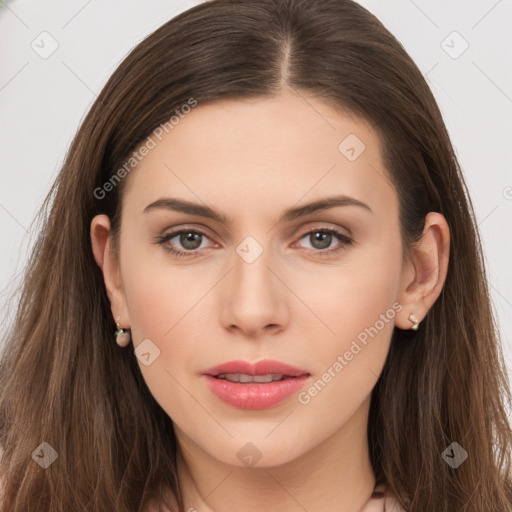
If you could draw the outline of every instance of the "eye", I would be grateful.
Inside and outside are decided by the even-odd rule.
[[[198,250],[204,248],[203,242],[208,238],[205,234],[199,231],[191,229],[182,229],[164,235],[157,238],[157,243],[161,245],[169,252],[179,257],[194,256]]]
[[[299,240],[305,240],[310,242],[310,249],[314,250],[319,253],[326,254],[332,254],[344,249],[348,245],[352,244],[352,240],[347,236],[338,230],[330,228],[314,228],[305,233]],[[332,248],[332,243],[338,241],[338,245]]]
[[[180,229],[164,235],[157,237],[156,241],[159,245],[163,246],[165,250],[178,257],[194,257],[198,255],[198,251],[209,246],[203,243],[210,238],[204,233],[195,229]],[[344,249],[348,245],[353,243],[351,239],[343,233],[335,229],[329,228],[314,228],[303,234],[299,240],[305,240],[310,242],[310,247],[305,247],[320,255],[330,255],[338,252]],[[332,247],[334,241],[339,243]]]

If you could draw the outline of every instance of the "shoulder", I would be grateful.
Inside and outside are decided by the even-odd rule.
[[[174,494],[171,490],[166,487],[163,492],[162,500],[155,499],[150,502],[144,510],[144,512],[179,512],[179,506]]]
[[[392,496],[388,495],[385,499],[385,501],[384,512],[406,512],[404,508],[402,508],[396,499]]]
[[[4,480],[2,475],[0,473],[0,511],[3,510],[4,502]]]
[[[4,486],[4,479],[2,474],[0,472],[0,512],[3,508]],[[3,457],[3,453],[4,453],[1,446],[0,447],[0,461]]]
[[[383,483],[376,486],[372,495],[361,512],[406,512],[400,505],[394,496],[390,495]]]

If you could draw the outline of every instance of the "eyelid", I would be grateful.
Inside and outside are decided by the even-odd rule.
[[[316,257],[324,257],[335,256],[349,246],[353,245],[354,241],[351,235],[350,236],[344,233],[340,228],[336,227],[337,228],[322,226],[318,226],[309,228],[299,236],[294,244],[298,243],[312,233],[319,232],[329,233],[333,237],[338,240],[338,244],[333,247],[327,249],[303,248],[304,249]]]
[[[348,228],[334,227],[321,223],[309,227],[302,231],[300,235],[295,235],[293,244],[298,242],[308,235],[312,233],[321,231],[331,233],[334,237],[338,238],[339,244],[333,248],[323,250],[311,248],[303,248],[321,255],[327,255],[335,253],[343,249],[347,245],[352,245],[354,242],[351,232]],[[157,236],[155,242],[163,245],[171,239],[186,232],[193,232],[202,236],[213,242],[214,246],[219,246],[206,231],[209,231],[204,227],[199,228],[194,226],[184,226],[173,228],[161,235]],[[168,251],[176,254],[181,253],[184,255],[192,257],[196,256],[205,249],[212,248],[212,246],[194,250],[179,249],[173,248],[174,249],[167,248]],[[343,233],[344,228],[349,234]]]
[[[351,240],[353,236],[351,231],[347,228],[335,225],[329,225],[329,223],[314,223],[303,230],[301,237],[313,231],[330,231],[337,232],[342,235]]]
[[[157,235],[154,239],[155,243],[164,244],[173,238],[180,235],[184,233],[191,232],[198,234],[212,242],[214,247],[220,245],[214,241],[205,228],[201,228],[186,226],[171,228],[169,230],[165,230],[161,235]],[[203,249],[191,250],[177,249],[177,251],[181,251],[186,252],[192,255],[206,248],[201,248]]]
[[[313,232],[319,231],[330,232],[353,242],[354,238],[351,230],[347,227],[343,225],[336,224],[332,222],[328,221],[312,221],[303,224],[296,230],[294,230],[294,234],[292,235],[295,240],[298,240],[309,234]]]
[[[161,235],[157,235],[157,239],[172,237],[187,231],[194,232],[203,235],[211,240],[216,237],[210,234],[210,230],[206,226],[200,225],[185,225],[187,224],[169,228],[163,230]]]

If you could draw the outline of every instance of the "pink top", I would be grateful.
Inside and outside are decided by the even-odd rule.
[[[393,496],[385,494],[385,484],[381,484],[376,486],[372,495],[360,512],[406,512],[398,503]],[[163,509],[167,512],[174,512],[177,508],[177,503],[174,497],[171,493],[167,494],[167,499],[172,502],[171,509],[167,508]],[[154,502],[146,510],[146,512],[156,512],[162,510]]]
[[[384,483],[376,486],[372,495],[366,504],[360,512],[405,512],[405,510],[401,507],[397,501],[393,496],[385,494],[385,488]]]

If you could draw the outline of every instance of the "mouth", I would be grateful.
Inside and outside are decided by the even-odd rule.
[[[286,375],[280,374],[253,375],[238,373],[231,373],[229,374],[221,374],[213,377],[215,378],[230,381],[228,382],[247,383],[266,383],[278,381],[289,378],[297,378]]]
[[[311,375],[308,371],[276,361],[266,360],[255,363],[251,363],[244,361],[232,361],[206,370],[203,374],[209,390],[223,402],[240,409],[248,409],[259,410],[274,407],[299,391]]]
[[[301,369],[282,362],[270,360],[264,360],[253,363],[241,360],[237,360],[224,363],[206,370],[204,374],[217,378],[221,378],[235,382],[252,382],[255,378],[254,382],[268,382],[285,378],[289,378],[298,377],[309,374],[308,370]],[[256,380],[256,378],[263,378],[266,380]]]

